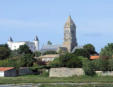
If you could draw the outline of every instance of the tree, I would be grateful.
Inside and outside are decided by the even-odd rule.
[[[8,48],[4,47],[0,47],[0,59],[4,59],[8,58],[10,54],[10,50]]]
[[[78,68],[82,67],[82,62],[79,58],[78,56],[73,56],[73,57],[68,60],[70,61],[67,61],[67,67],[74,68]]]
[[[91,44],[87,44],[82,47],[91,55],[96,54],[98,53],[95,51],[95,47]]]
[[[61,62],[59,58],[54,59],[52,62],[50,62],[49,66],[50,64],[50,67],[56,68],[57,67],[61,67]]]
[[[27,45],[21,45],[19,49],[17,50],[19,54],[32,54],[32,52]]]
[[[74,53],[73,54],[78,56],[82,56],[86,58],[89,58],[90,56],[87,50],[83,49],[76,49]]]
[[[67,53],[63,55],[60,55],[59,59],[56,59],[58,60],[53,62],[57,62],[57,66],[66,67],[74,68],[77,67],[81,67],[82,66],[82,62],[80,58],[79,57],[75,55],[70,53]],[[58,64],[59,64],[59,65],[58,66]]]
[[[102,49],[101,50],[100,54],[100,58],[107,59],[112,58],[113,52],[113,43],[108,43],[108,45],[107,45]]]
[[[48,45],[52,45],[52,42],[50,41],[47,42]]]
[[[33,53],[35,57],[39,57],[41,54],[41,52],[37,51]]]
[[[24,54],[21,58],[21,66],[26,67],[31,67],[35,61],[35,60],[31,54]]]

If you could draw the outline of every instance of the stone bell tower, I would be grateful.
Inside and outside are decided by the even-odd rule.
[[[72,16],[69,16],[64,26],[64,39],[63,46],[67,48],[68,50],[68,52],[72,52],[73,48],[77,46],[76,32],[76,26],[71,17]]]

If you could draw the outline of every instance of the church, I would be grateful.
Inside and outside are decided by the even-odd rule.
[[[48,45],[43,45],[40,51],[42,52],[49,51],[58,51],[58,49],[62,49],[66,50],[67,48],[67,51],[71,53],[72,52],[73,52],[77,49],[83,48],[80,46],[79,47],[77,43],[76,30],[76,26],[74,22],[71,17],[72,16],[69,16],[64,26],[64,40],[62,44],[60,45],[50,45],[46,44]]]
[[[17,50],[20,46],[25,44],[29,47],[32,52],[39,51],[42,53],[48,51],[56,51],[57,52],[61,49],[66,50],[71,53],[72,52],[73,52],[77,49],[81,48],[83,47],[79,47],[77,43],[76,32],[76,26],[74,22],[71,17],[72,16],[69,16],[64,26],[64,40],[62,44],[60,45],[49,45],[51,44],[44,45],[40,48],[42,49],[39,49],[39,40],[37,36],[35,38],[33,42],[28,41],[14,42],[13,41],[12,37],[10,37],[7,43],[9,48],[12,50]]]

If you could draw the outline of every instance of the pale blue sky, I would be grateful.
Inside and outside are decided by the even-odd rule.
[[[105,46],[109,41],[109,43],[113,42],[113,0],[0,0],[0,43],[4,43],[8,41],[9,36],[12,36],[14,41],[32,41],[34,38],[36,34],[39,38],[41,46],[49,40],[53,42],[55,44],[62,44],[63,40],[63,30],[64,24],[67,19],[70,13],[77,27],[77,37],[78,43],[79,45],[83,45],[88,43],[92,43],[96,48],[97,51],[100,51],[101,48]]]

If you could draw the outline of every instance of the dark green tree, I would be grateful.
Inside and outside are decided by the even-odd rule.
[[[107,59],[112,58],[113,54],[113,43],[108,43],[108,45],[107,45],[102,49],[101,50],[100,54],[100,58]]]
[[[90,54],[88,55],[99,54],[95,51],[95,47],[91,44],[87,44],[82,47]]]
[[[73,55],[73,57],[68,60],[67,63],[67,67],[74,68],[78,68],[82,67],[82,62],[79,58],[78,56]]]
[[[0,47],[0,59],[5,59],[9,57],[11,51],[6,47],[2,47],[4,46]]]
[[[19,49],[17,50],[19,54],[32,54],[32,52],[27,45],[21,45]]]
[[[90,55],[87,50],[83,49],[76,49],[74,53],[73,54],[78,56],[82,56],[86,58],[89,58],[90,56]]]
[[[41,54],[41,52],[37,51],[32,54],[36,57],[39,57]]]
[[[80,58],[79,57],[75,55],[70,53],[66,53],[66,54],[60,56],[59,59],[58,61],[57,59],[57,64],[61,64],[59,65],[62,67],[71,67],[69,68],[81,67],[82,66],[82,62]],[[58,63],[58,62],[59,62],[59,63]]]
[[[48,45],[52,45],[52,42],[50,41],[47,42]]]
[[[35,58],[34,60],[33,55],[29,54],[24,54],[21,58],[21,66],[26,67],[31,67],[35,61]]]

